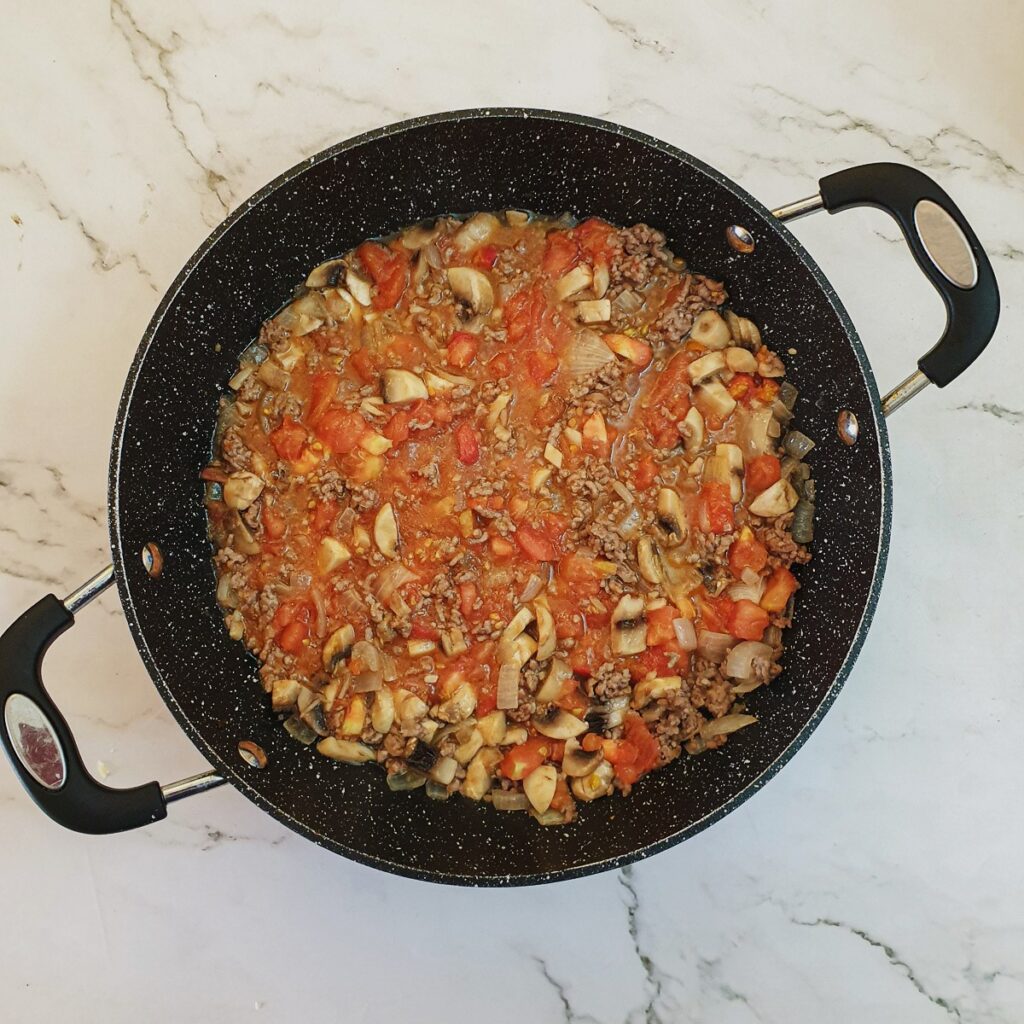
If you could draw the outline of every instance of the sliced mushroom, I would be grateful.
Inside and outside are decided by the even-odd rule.
[[[472,715],[477,703],[476,691],[469,682],[458,685],[452,695],[437,708],[434,716],[445,722],[456,723],[464,721]]]
[[[395,703],[391,689],[383,688],[374,694],[370,717],[372,726],[375,731],[382,734],[387,734],[393,725],[395,716]]]
[[[549,703],[558,699],[562,696],[566,681],[572,678],[572,671],[569,665],[558,657],[551,661],[551,666],[544,681],[535,694],[535,698],[538,703]]]
[[[355,629],[350,623],[341,627],[330,636],[324,645],[322,653],[322,662],[326,670],[333,673],[340,663],[348,659],[351,653],[355,639]]]
[[[601,262],[594,267],[592,289],[594,296],[599,299],[603,297],[606,293],[610,284],[610,269],[607,263]]]
[[[618,656],[642,653],[646,648],[646,616],[643,598],[626,594],[621,597],[612,614],[611,621],[611,647],[613,654]]]
[[[706,459],[702,477],[703,483],[716,482],[724,484],[730,488],[730,499],[734,504],[742,499],[742,484],[744,465],[742,450],[736,445],[728,443],[716,444],[715,454]]]
[[[642,537],[637,543],[637,557],[640,573],[647,582],[658,585],[664,582],[665,577],[658,550],[653,540],[648,537]]]
[[[513,640],[503,640],[498,642],[497,659],[500,664],[514,664],[521,667],[532,658],[537,649],[537,642],[526,633],[522,633]]]
[[[721,349],[726,347],[732,339],[728,324],[715,310],[705,310],[695,320],[690,332],[690,338],[710,349]]]
[[[548,764],[542,764],[523,779],[523,790],[531,804],[538,813],[543,813],[548,810],[555,793],[557,785],[558,773],[554,765]]]
[[[687,522],[681,499],[676,491],[672,488],[665,487],[659,489],[657,501],[657,524],[664,532],[672,545],[683,543],[686,538],[688,531]]]
[[[614,768],[608,761],[602,761],[592,773],[582,778],[574,778],[571,787],[573,794],[579,799],[586,802],[603,797],[611,792],[614,775]]]
[[[684,449],[688,455],[694,456],[704,443],[706,435],[704,418],[700,412],[695,406],[691,406],[687,413],[680,431],[684,445]]]
[[[489,746],[498,746],[505,742],[507,727],[506,715],[504,710],[496,710],[481,718],[476,724],[484,743]]]
[[[249,555],[260,554],[262,547],[240,515],[237,512],[233,514],[231,530],[232,535],[231,546],[234,550],[242,554]]]
[[[702,408],[704,415],[712,415],[724,421],[736,408],[736,401],[720,381],[716,380],[708,380],[696,389],[696,396]]]
[[[323,704],[319,694],[315,694],[304,688],[299,693],[298,707],[301,720],[319,736],[328,736],[331,731],[327,723]],[[304,698],[307,693],[309,696],[303,708]]]
[[[453,755],[459,764],[467,765],[484,746],[484,739],[480,729],[473,727],[453,752]]]
[[[555,284],[554,295],[557,301],[564,300],[581,291],[591,286],[593,279],[591,268],[585,264],[579,264],[560,278]]]
[[[726,369],[725,357],[721,352],[713,351],[697,359],[688,366],[687,371],[693,384],[700,384]]]
[[[375,750],[365,744],[348,740],[341,740],[334,737],[327,737],[317,743],[318,752],[331,759],[347,763],[356,764],[369,762],[376,759]]]
[[[733,346],[725,349],[724,354],[726,365],[732,372],[756,373],[758,366],[755,356],[747,349]]]
[[[254,503],[262,492],[265,486],[264,481],[258,476],[248,471],[239,471],[231,474],[223,485],[222,491],[223,501],[229,508],[237,510],[244,510]]]
[[[588,727],[596,732],[607,734],[610,730],[615,729],[623,725],[629,706],[629,696],[625,696],[618,698],[614,698],[603,703],[590,706],[587,712],[586,719]]]
[[[321,542],[317,551],[317,570],[322,575],[327,575],[346,563],[351,559],[351,552],[345,544],[333,537],[325,537]]]
[[[476,213],[464,223],[454,236],[453,241],[456,248],[463,253],[467,253],[487,241],[500,225],[497,217],[490,213]]]
[[[756,325],[750,319],[738,317],[732,310],[725,312],[725,318],[730,330],[732,338],[736,343],[753,352],[757,351],[761,346],[761,334]]]
[[[344,259],[333,259],[322,263],[313,269],[307,277],[305,284],[309,288],[314,289],[333,288],[337,287],[343,278],[346,270],[346,265]]]
[[[397,558],[398,536],[398,525],[392,504],[388,501],[378,511],[374,521],[374,540],[379,550],[385,557],[393,559]]]
[[[301,686],[297,680],[292,679],[274,680],[272,687],[272,706],[275,711],[282,711],[289,710],[295,706],[300,692]]]
[[[587,723],[567,711],[552,705],[544,714],[534,717],[532,721],[537,732],[552,739],[563,740],[577,736],[587,731]]]
[[[269,388],[276,391],[284,391],[290,386],[291,375],[274,359],[266,359],[259,367],[256,373],[258,379]]]
[[[562,769],[566,775],[575,778],[582,778],[592,774],[603,760],[602,750],[586,751],[581,748],[577,740],[572,739],[565,742],[565,749],[562,761]]]
[[[459,766],[457,761],[453,757],[447,756],[439,758],[429,773],[431,778],[437,782],[445,786],[449,785],[454,779]]]
[[[585,300],[576,303],[576,314],[581,323],[602,323],[611,320],[611,301],[605,298],[590,300]]]
[[[452,267],[447,270],[448,282],[456,298],[467,305],[474,313],[485,314],[490,313],[494,303],[494,293],[490,280],[481,270],[465,267]]]
[[[750,504],[749,508],[753,514],[766,518],[774,518],[790,511],[795,508],[799,500],[799,496],[787,479],[780,479],[773,484],[755,498]]]
[[[350,268],[346,274],[345,281],[348,292],[351,294],[357,303],[364,307],[369,307],[372,303],[372,293],[370,283],[352,270]]]
[[[490,791],[493,774],[501,758],[500,752],[493,747],[484,747],[473,757],[468,766],[466,775],[460,790],[463,796],[476,800],[480,800]]]
[[[438,394],[445,393],[453,390],[456,386],[453,382],[441,377],[437,374],[429,370],[424,372],[423,379],[429,393],[432,397]]]
[[[385,369],[381,376],[381,391],[384,402],[391,404],[403,404],[427,399],[429,395],[426,385],[420,377],[410,371],[402,369]]]
[[[553,655],[556,645],[556,636],[553,616],[550,610],[543,604],[535,601],[534,605],[537,627],[537,649],[535,655],[536,659],[541,662],[547,661]]]
[[[668,696],[672,693],[680,690],[682,681],[680,676],[672,676],[670,677],[658,677],[642,680],[634,687],[632,702],[634,708],[642,708],[651,702]]]

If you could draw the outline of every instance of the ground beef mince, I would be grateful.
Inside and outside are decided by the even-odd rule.
[[[652,226],[617,229],[600,220],[552,221],[511,211],[417,225],[392,238],[371,241],[311,272],[292,303],[264,325],[230,380],[213,461],[204,471],[219,598],[228,630],[260,660],[260,681],[290,734],[336,762],[382,766],[392,789],[420,788],[436,800],[454,796],[528,809],[541,824],[569,824],[582,804],[618,790],[626,795],[646,774],[682,756],[720,748],[733,731],[754,722],[747,695],[776,677],[798,584],[790,568],[811,556],[791,535],[794,506],[815,497],[807,468],[777,450],[781,359],[760,344],[760,331],[729,308],[723,284],[689,270]],[[590,775],[565,770],[582,747]]]

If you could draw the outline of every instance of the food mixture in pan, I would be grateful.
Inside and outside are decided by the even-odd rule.
[[[813,442],[789,426],[796,393],[754,323],[730,309],[723,284],[689,270],[650,226],[617,229],[600,220],[557,221],[509,211],[417,225],[386,241],[369,241],[313,270],[295,300],[263,327],[258,343],[244,353],[223,404],[214,460],[204,472],[221,602],[230,634],[259,657],[264,686],[290,734],[337,762],[380,764],[393,790],[422,788],[435,800],[458,794],[503,810],[529,810],[544,825],[571,821],[579,803],[630,790],[644,775],[682,755],[712,750],[755,720],[744,706],[745,695],[775,677],[798,583],[790,568],[809,559],[815,490],[804,458]]]

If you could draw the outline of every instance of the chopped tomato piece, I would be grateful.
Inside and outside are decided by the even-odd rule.
[[[549,308],[542,288],[539,284],[532,287],[522,288],[508,299],[504,308],[504,320],[507,332],[507,342],[513,346],[529,341],[536,345],[545,337],[551,324],[552,312]]]
[[[365,242],[356,249],[356,254],[371,277],[376,287],[373,303],[375,309],[380,310],[393,308],[398,304],[408,284],[409,276],[408,258],[402,251],[392,250],[373,242]]]
[[[464,368],[470,365],[476,356],[479,346],[479,340],[477,336],[467,332],[458,331],[452,335],[447,348],[447,360],[450,365],[456,368]]]
[[[761,381],[756,390],[754,397],[761,402],[767,405],[773,403],[778,396],[780,389],[779,383],[775,380],[766,378]]]
[[[413,415],[407,410],[398,410],[391,418],[382,430],[383,436],[391,440],[393,445],[396,446],[407,440],[410,435],[410,423]]]
[[[421,620],[414,619],[411,625],[410,634],[411,638],[423,639],[427,639],[436,641],[440,639],[440,633],[435,627]]]
[[[764,568],[767,563],[768,552],[765,546],[758,541],[749,527],[744,527],[737,538],[730,547],[728,557],[729,566],[733,576],[739,579],[742,575],[745,568],[758,573]]]
[[[781,462],[775,455],[763,454],[752,459],[747,465],[745,471],[745,483],[748,493],[757,494],[763,491],[780,479],[781,475]]]
[[[405,334],[395,334],[387,346],[386,352],[390,362],[404,368],[409,369],[422,364],[426,350],[423,345],[415,335]]]
[[[478,716],[482,717],[495,710],[497,706],[496,684],[496,677],[490,677],[475,679],[472,684],[477,696],[477,702],[475,712]]]
[[[700,493],[699,520],[701,528],[706,532],[717,534],[729,532],[734,528],[734,512],[728,485],[714,480],[704,484]]]
[[[263,502],[261,512],[261,519],[266,536],[271,540],[275,540],[279,539],[285,535],[287,527],[287,523],[284,517],[277,513],[274,509],[268,502]]]
[[[549,427],[559,420],[565,409],[565,401],[552,391],[545,392],[547,399],[543,404],[538,406],[533,416],[533,423],[540,427]]]
[[[591,676],[606,659],[605,654],[607,645],[606,636],[595,631],[584,633],[582,638],[573,648],[570,657],[570,666],[574,674],[585,678]]]
[[[316,428],[317,435],[335,454],[346,454],[355,449],[367,428],[366,423],[358,412],[341,409],[336,409],[328,412],[323,416]]]
[[[612,236],[614,229],[606,222],[598,218],[590,218],[578,226],[574,231],[581,249],[593,264],[609,262],[612,254]]]
[[[790,598],[800,586],[794,575],[787,568],[779,567],[774,572],[768,581],[760,603],[761,607],[769,612],[780,612],[784,610]]]
[[[313,532],[319,536],[323,536],[331,526],[340,511],[340,506],[334,499],[318,501],[313,515],[312,526]]]
[[[365,349],[360,349],[349,356],[347,364],[364,383],[372,383],[377,377],[379,370],[378,361],[374,354]]]
[[[630,674],[634,681],[639,681],[651,675],[660,676],[676,674],[668,660],[668,649],[664,647],[648,647],[646,650],[630,659],[628,667]]]
[[[295,655],[302,651],[304,642],[310,633],[308,624],[298,621],[294,621],[285,626],[277,636],[278,646],[287,653]]]
[[[557,357],[553,352],[539,349],[528,353],[526,357],[526,364],[530,378],[535,385],[540,386],[549,380],[558,368],[559,362]]]
[[[454,432],[457,455],[460,462],[467,465],[475,464],[478,460],[480,455],[480,445],[478,436],[472,425],[467,422],[461,422]]]
[[[675,631],[672,625],[673,620],[679,617],[677,609],[671,605],[667,605],[660,608],[647,612],[647,626],[646,641],[649,647],[656,647],[675,641]]]
[[[537,562],[556,561],[560,553],[553,537],[523,523],[517,529],[514,536],[516,542],[524,554],[530,559]]]
[[[511,374],[513,367],[513,362],[510,354],[505,351],[493,357],[488,363],[487,366],[488,371],[492,378],[497,379],[506,377]]]
[[[648,454],[642,457],[638,462],[634,471],[634,482],[636,487],[641,490],[645,490],[653,485],[658,475],[658,466],[652,455]]]
[[[754,379],[751,375],[744,373],[736,373],[727,385],[727,389],[732,397],[738,401],[749,404],[749,398],[753,397],[756,387]]]
[[[550,804],[550,808],[559,812],[564,811],[572,805],[573,801],[568,785],[565,779],[560,776],[556,783],[556,788]]]
[[[306,443],[307,433],[305,427],[286,415],[279,427],[269,434],[269,439],[280,459],[294,461],[299,458]]]
[[[732,613],[734,603],[727,595],[723,594],[713,598],[705,590],[701,589],[695,595],[697,606],[700,616],[702,628],[711,632],[725,633],[729,631],[729,623]]]
[[[602,744],[602,748],[605,759],[615,766],[625,766],[635,763],[639,755],[637,747],[626,739],[605,739]]]
[[[339,374],[332,372],[322,372],[313,375],[311,379],[311,397],[309,411],[306,418],[308,423],[314,426],[327,410],[336,397],[340,379]]]
[[[657,741],[652,735],[641,717],[632,712],[626,719],[624,730],[624,743],[630,744],[637,752],[636,758],[627,764],[615,764],[616,775],[623,784],[632,785],[657,765],[661,752]]]
[[[513,747],[509,750],[500,763],[500,771],[507,778],[511,780],[521,780],[541,765],[551,753],[553,742],[545,737],[532,737],[523,743]]]
[[[588,752],[593,752],[602,748],[603,744],[602,738],[598,733],[589,732],[585,734],[580,742],[581,748]]]
[[[729,622],[728,632],[739,639],[760,641],[769,623],[769,616],[767,611],[748,599],[742,599],[735,603]]]
[[[677,424],[684,419],[690,408],[690,396],[691,384],[688,372],[690,360],[685,353],[677,353],[669,362],[658,378],[650,394],[644,418],[655,446],[659,448],[671,448],[676,446],[680,439]]]
[[[560,277],[574,267],[579,259],[579,247],[577,242],[570,232],[562,231],[552,231],[547,235],[545,251],[542,264],[543,272],[554,278]]]
[[[479,267],[486,269],[492,268],[497,260],[498,254],[498,248],[492,244],[486,244],[479,247],[473,257],[473,263]]]

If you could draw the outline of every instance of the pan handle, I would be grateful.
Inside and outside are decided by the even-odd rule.
[[[918,369],[882,400],[886,416],[931,383],[943,388],[966,370],[983,351],[994,334],[999,315],[999,292],[989,260],[974,231],[947,193],[930,177],[913,167],[891,163],[874,163],[852,167],[821,178],[817,195],[771,211],[784,223],[824,208],[831,214],[859,206],[875,206],[885,211],[897,221],[916,261],[941,296],[947,309],[947,325],[938,342],[918,361]]]
[[[167,802],[218,785],[225,780],[211,772],[164,787],[155,782],[125,789],[114,789],[97,782],[86,769],[69,726],[43,686],[41,671],[43,658],[51,643],[75,623],[75,612],[105,590],[113,581],[113,569],[109,566],[63,601],[50,593],[22,615],[0,637],[0,704],[3,716],[0,726],[0,738],[18,776],[39,807],[53,820],[71,830],[89,834],[109,834],[141,826],[165,818]]]

